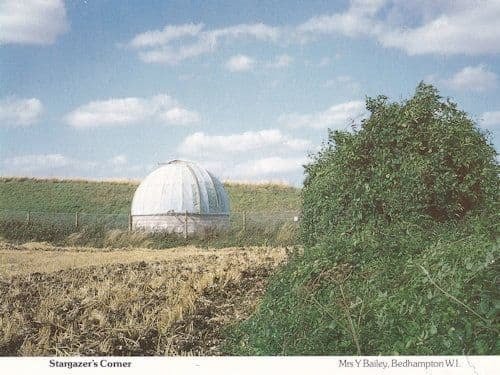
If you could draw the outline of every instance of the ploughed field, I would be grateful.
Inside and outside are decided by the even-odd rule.
[[[222,354],[222,331],[229,325],[245,319],[256,309],[269,276],[286,258],[286,249],[263,247],[228,248],[215,250],[190,247],[184,247],[165,250],[129,249],[107,251],[84,247],[56,247],[42,243],[18,245],[0,242],[0,355],[210,355]]]

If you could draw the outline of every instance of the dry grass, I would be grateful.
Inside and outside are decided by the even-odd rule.
[[[267,277],[286,257],[284,249],[258,248],[236,248],[217,250],[207,250],[190,247],[158,251],[140,249],[103,252],[84,248],[54,248],[48,244],[31,244],[20,246],[1,244],[0,249],[0,355],[153,355],[176,354],[219,354],[219,332],[222,326],[243,318],[254,308]]]
[[[173,248],[166,250],[154,250],[143,248],[108,249],[87,247],[59,247],[41,242],[32,242],[21,245],[15,245],[0,241],[0,279],[13,276],[37,272],[48,273],[71,268],[79,268],[91,266],[101,266],[118,263],[123,264],[138,262],[172,261],[185,259],[189,261],[197,261],[202,262],[204,257],[211,257],[215,255],[217,259],[238,256],[244,252],[249,253],[254,257],[267,252],[279,255],[283,251],[278,249],[254,247],[215,249],[202,249],[192,246]]]
[[[0,181],[19,181],[50,182],[93,182],[128,184],[134,185],[138,185],[141,181],[137,179],[125,178],[102,178],[80,177],[40,177],[18,176],[0,176]]]
[[[266,187],[268,186],[272,187],[275,186],[287,188],[294,188],[288,181],[282,180],[275,180],[269,179],[267,180],[261,180],[257,181],[253,180],[224,180],[223,183],[226,186],[244,186],[242,187],[251,186],[262,186]]]

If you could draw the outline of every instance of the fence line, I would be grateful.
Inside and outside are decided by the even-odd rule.
[[[62,226],[77,229],[93,225],[102,225],[109,229],[113,229],[132,230],[132,218],[130,213],[93,213],[77,212],[69,213],[59,212],[8,210],[0,210],[0,221],[39,224]],[[240,212],[229,212],[229,218],[231,229],[240,229],[245,231],[254,226],[265,227],[278,225],[282,225],[286,223],[297,223],[300,219],[300,211],[294,211],[267,212],[253,211],[242,211]]]

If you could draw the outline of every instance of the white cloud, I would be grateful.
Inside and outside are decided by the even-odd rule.
[[[203,24],[198,24],[188,23],[190,24],[176,25],[167,25],[161,30],[155,30],[149,31],[136,35],[129,43],[130,46],[134,48],[149,47],[167,44],[172,41],[178,39],[188,36],[194,37],[200,33],[204,26]]]
[[[273,61],[268,64],[268,67],[273,68],[280,68],[287,67],[293,62],[293,58],[287,54],[283,54],[283,55],[276,56],[276,57]]]
[[[256,177],[260,179],[270,176],[277,176],[301,171],[303,166],[307,161],[307,157],[288,157],[286,158],[278,156],[273,156],[244,162],[236,165],[233,169],[232,174],[233,178],[247,178],[251,179]]]
[[[312,38],[322,34],[339,34],[351,37],[374,37],[383,47],[395,47],[403,50],[410,55],[423,54],[475,54],[496,53],[500,52],[500,22],[500,2],[496,0],[485,0],[480,3],[468,1],[453,1],[431,2],[427,1],[411,2],[396,0],[352,0],[349,7],[346,11],[327,15],[322,15],[311,18],[297,28],[298,32]],[[386,16],[380,16],[383,12]]]
[[[305,163],[305,155],[313,146],[309,140],[294,137],[284,134],[278,129],[266,129],[258,131],[249,131],[241,133],[224,135],[208,135],[202,132],[193,133],[184,139],[177,148],[178,154],[181,158],[198,162],[224,180],[239,181],[284,181],[298,185],[302,180],[301,165]]]
[[[8,97],[6,98],[0,99],[0,126],[26,126],[34,124],[38,121],[43,110],[43,106],[40,100],[36,98],[24,99],[20,99],[12,97]]]
[[[426,1],[412,2],[397,0],[351,0],[349,8],[343,12],[313,17],[297,27],[297,32],[304,35],[306,39],[313,39],[319,35],[338,34],[350,37],[371,37],[376,39],[382,46],[398,48],[403,50],[410,55],[423,54],[440,54],[444,55],[455,54],[483,54],[500,52],[500,22],[500,2],[496,0],[484,0],[479,3],[468,1]]]
[[[69,29],[64,2],[61,0],[2,0],[0,3],[0,44],[36,44],[41,45],[54,43],[57,37],[65,32]]]
[[[122,154],[115,156],[109,160],[110,164],[114,166],[122,166],[128,163],[126,162],[128,161],[126,155]]]
[[[175,47],[168,45],[163,45],[157,48],[148,50],[143,50],[139,51],[139,58],[146,63],[164,63],[173,65],[187,59],[197,57],[197,56],[211,52],[216,48],[216,41],[210,38],[202,36],[196,41],[190,44]]]
[[[360,101],[351,101],[344,103],[334,105],[324,111],[308,114],[302,114],[294,113],[281,115],[278,120],[283,125],[288,126],[293,128],[304,127],[318,128],[345,129],[349,126],[352,121],[357,121],[366,115],[366,112],[364,102]]]
[[[185,125],[196,123],[200,121],[200,117],[198,113],[191,111],[181,107],[176,106],[165,112],[159,114],[159,118],[163,120],[168,124]]]
[[[258,131],[249,131],[241,133],[225,135],[208,135],[202,132],[193,133],[185,138],[179,145],[177,149],[179,157],[189,160],[197,161],[224,180],[252,181],[277,180],[298,184],[302,181],[301,165],[304,163],[306,152],[314,147],[309,140],[294,137],[284,134],[278,129],[267,129]]]
[[[250,24],[239,24],[223,28],[209,30],[205,30],[203,24],[191,24],[173,25],[167,25],[161,30],[152,30],[136,35],[128,44],[129,47],[138,50],[139,59],[147,63],[157,63],[176,64],[186,59],[193,58],[214,51],[223,40],[232,40],[246,38],[251,38],[262,41],[274,41],[278,40],[280,33],[280,28],[266,25],[262,23]]]
[[[310,161],[307,156],[301,155],[290,155],[286,156],[276,155],[245,155],[245,157],[239,160],[234,160],[230,158],[204,159],[193,160],[197,162],[205,168],[219,177],[223,181],[250,183],[269,183],[269,182],[290,184],[300,186],[303,180],[303,170],[302,166]]]
[[[413,2],[401,0],[351,0],[345,11],[329,14],[321,14],[313,17],[298,25],[273,26],[261,23],[251,24],[240,24],[218,29],[205,29],[203,24],[166,25],[163,29],[146,31],[133,37],[127,45],[138,52],[140,59],[148,63],[158,63],[175,64],[187,59],[214,52],[224,42],[230,42],[249,38],[257,41],[283,44],[296,43],[308,43],[322,37],[333,35],[342,35],[352,38],[373,38],[382,46],[390,48],[398,48],[410,55],[423,54],[465,54],[474,55],[500,52],[500,21],[500,0],[483,0],[479,3],[463,0],[443,0],[439,2],[428,0]],[[323,60],[320,66],[328,65],[328,60]]]
[[[202,132],[196,132],[186,137],[181,143],[178,148],[181,153],[189,155],[219,155],[222,153],[231,154],[269,149],[289,151],[304,151],[308,149],[311,144],[308,140],[297,138],[293,138],[284,134],[279,129],[267,129],[258,131],[249,131],[237,134],[225,135],[208,135]]]
[[[494,130],[499,129],[500,129],[500,111],[491,111],[489,112],[484,112],[481,117],[480,125],[483,127]]]
[[[479,2],[465,2],[466,5],[452,7],[443,13],[436,15],[422,25],[412,28],[402,28],[391,30],[386,26],[384,31],[378,37],[379,41],[386,47],[396,47],[402,49],[411,55],[429,53],[446,55],[451,54],[477,54],[496,53],[500,52],[500,22],[500,2],[496,0],[486,0]]]
[[[116,98],[100,101],[93,101],[77,108],[65,116],[66,122],[70,125],[77,128],[86,128],[106,126],[123,126],[144,123],[159,123],[169,125],[187,125],[200,121],[200,116],[196,112],[185,109],[180,106],[175,99],[167,95],[162,94],[146,98],[131,97],[125,98]]]
[[[280,28],[271,26],[261,23],[254,24],[239,24],[232,26],[224,28],[212,30],[206,33],[215,39],[223,38],[221,37],[233,38],[252,37],[258,40],[267,41],[276,41],[281,33]]]
[[[233,56],[228,60],[226,64],[226,68],[232,72],[242,72],[251,70],[253,68],[255,61],[251,58],[245,55],[237,55]]]
[[[340,75],[338,76],[337,76],[332,79],[328,80],[324,83],[324,87],[328,88],[332,87],[348,89],[349,90],[355,92],[359,91],[361,87],[359,83],[354,80],[351,76],[347,75]]]
[[[50,153],[46,154],[30,154],[11,157],[0,161],[0,173],[5,176],[49,177],[66,178],[88,178],[92,179],[99,178],[128,179],[143,176],[152,169],[151,166],[136,164],[130,164],[126,155],[120,154],[102,162],[69,157],[60,153]]]
[[[331,63],[331,59],[328,57],[325,57],[321,58],[321,59],[318,64],[319,67],[325,67],[330,65]]]
[[[72,160],[60,154],[29,154],[5,159],[3,163],[9,170],[16,170],[22,172],[33,172],[39,170],[45,170],[57,168],[65,167],[71,164]]]
[[[443,81],[445,84],[454,89],[459,90],[484,91],[496,88],[498,84],[498,78],[496,74],[489,70],[483,65],[476,66],[467,66],[448,79]]]
[[[364,35],[369,35],[378,33],[381,26],[374,17],[387,0],[353,0],[348,10],[342,13],[337,13],[330,15],[323,15],[313,17],[297,27],[298,33],[313,36],[319,34],[327,34],[338,33],[352,37]]]

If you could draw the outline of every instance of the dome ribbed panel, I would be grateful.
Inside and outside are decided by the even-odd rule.
[[[145,178],[136,190],[132,203],[131,215],[158,215],[172,213],[223,214],[229,214],[229,205],[227,195],[222,184],[211,174],[194,163],[182,161],[173,161],[158,168]]]
[[[226,192],[221,182],[209,172],[207,170],[207,174],[209,175],[210,180],[214,187],[215,192],[217,197],[218,207],[217,205],[218,209],[221,213],[228,212],[229,212],[230,207],[229,206],[229,200]]]
[[[190,166],[194,172],[196,176],[201,194],[203,199],[204,212],[217,213],[219,212],[219,206],[218,204],[216,187],[213,182],[209,173],[205,170],[194,164],[190,163]]]

